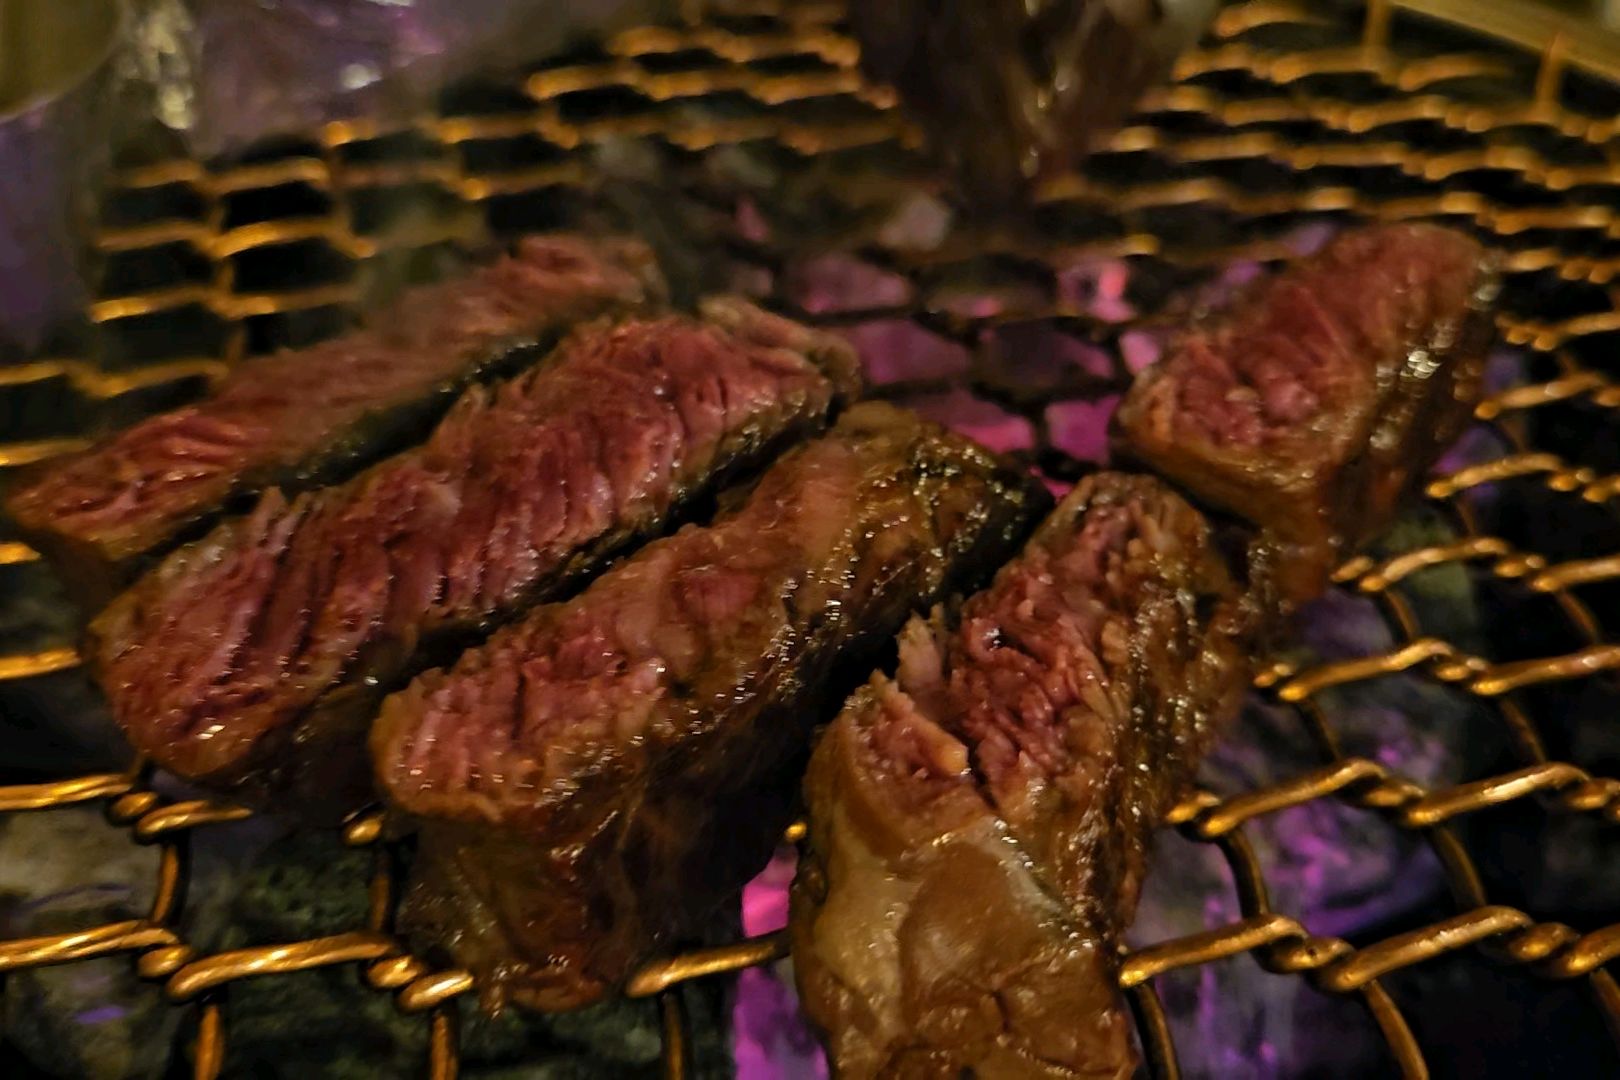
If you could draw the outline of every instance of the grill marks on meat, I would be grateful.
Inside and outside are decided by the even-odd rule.
[[[1352,229],[1315,254],[1262,283],[1225,313],[1182,334],[1160,362],[1140,377],[1117,414],[1124,450],[1209,503],[1260,525],[1279,546],[1280,586],[1286,600],[1299,601],[1319,593],[1336,561],[1387,526],[1404,494],[1463,429],[1476,400],[1493,326],[1486,307],[1497,286],[1481,246],[1461,233],[1421,223]]]
[[[252,513],[179,550],[111,606],[92,626],[92,658],[119,721],[137,747],[183,777],[253,793],[294,778],[336,785],[323,801],[352,799],[364,782],[363,737],[379,698],[413,672],[555,590],[622,545],[658,530],[690,498],[824,424],[831,409],[855,387],[855,361],[843,344],[768,315],[740,301],[714,301],[704,322],[676,316],[583,328],[567,340],[549,362],[503,385],[469,389],[422,447],[387,460],[344,485],[287,500],[271,491]]]
[[[165,547],[233,499],[271,486],[306,487],[332,480],[403,445],[441,414],[460,388],[482,376],[516,370],[550,347],[567,325],[614,309],[643,305],[664,293],[650,254],[640,243],[555,236],[527,238],[508,256],[466,278],[412,290],[357,332],[309,348],[249,362],[234,370],[214,395],[195,405],[140,422],[89,451],[52,464],[12,495],[7,508],[28,536],[61,562],[71,585],[93,599],[126,581],[144,553]]]
[[[989,589],[966,602],[957,618],[916,619],[902,633],[896,678],[877,677],[852,700],[818,745],[805,782],[811,817],[810,852],[794,888],[794,955],[805,1009],[824,1031],[837,1074],[847,1077],[964,1075],[1129,1076],[1134,1064],[1126,1021],[1116,999],[1112,958],[1136,903],[1150,834],[1191,778],[1202,751],[1241,701],[1254,614],[1231,580],[1200,514],[1154,479],[1105,473],[1083,480]]]
[[[463,657],[451,670],[427,673],[386,703],[371,739],[380,785],[393,803],[422,823],[418,861],[401,920],[416,942],[480,973],[488,996],[549,1008],[581,1005],[611,990],[652,954],[669,946],[764,865],[790,815],[793,780],[815,720],[838,701],[910,613],[969,583],[973,574],[1010,554],[1046,501],[1044,492],[973,445],[889,405],[871,403],[852,409],[829,435],[777,463],[729,516],[652,544],[567,603],[546,606]]]
[[[896,678],[877,677],[852,699],[817,746],[806,779],[811,845],[793,889],[793,950],[804,1008],[826,1034],[835,1072],[847,1078],[959,1075],[1128,1077],[1135,1065],[1116,992],[1114,953],[1137,904],[1148,841],[1247,685],[1247,653],[1266,619],[1321,592],[1333,561],[1386,526],[1404,492],[1462,428],[1478,396],[1495,281],[1473,240],[1429,225],[1359,229],[1258,287],[1226,314],[1186,332],[1130,392],[1119,416],[1123,448],[1203,499],[1252,523],[1242,591],[1232,581],[1204,518],[1157,480],[1105,473],[1082,482],[988,591],[968,601],[956,619],[914,620],[902,634]]]

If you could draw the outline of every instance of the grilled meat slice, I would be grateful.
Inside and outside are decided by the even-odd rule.
[[[1228,311],[1183,333],[1158,363],[1141,375],[1117,413],[1122,449],[1208,503],[1260,525],[1277,545],[1278,583],[1285,601],[1298,602],[1320,593],[1338,560],[1388,526],[1402,496],[1461,432],[1478,398],[1484,363],[1493,332],[1488,306],[1497,284],[1480,245],[1460,233],[1422,223],[1366,227],[1342,234],[1321,251],[1260,284]]]
[[[1249,547],[1248,591],[1235,588],[1202,517],[1156,481],[1107,473],[1083,482],[989,591],[969,601],[954,623],[914,621],[902,637],[897,679],[878,678],[848,706],[817,747],[805,784],[811,813],[810,851],[794,888],[794,952],[805,1008],[826,1033],[835,1070],[844,1077],[976,1075],[1129,1076],[1134,1065],[1110,963],[1139,895],[1147,842],[1244,689],[1249,644],[1277,599],[1296,604],[1319,594],[1335,561],[1387,525],[1403,494],[1461,429],[1479,392],[1494,281],[1481,248],[1467,237],[1428,225],[1359,229],[1258,287],[1225,315],[1185,333],[1135,387],[1118,415],[1122,449],[1261,530]]]
[[[387,460],[341,486],[287,500],[271,491],[253,511],[174,553],[92,623],[89,656],[122,726],[136,747],[181,776],[248,797],[292,786],[310,796],[308,811],[338,809],[367,791],[363,736],[383,695],[536,601],[549,597],[627,543],[655,534],[695,498],[823,426],[837,403],[856,389],[855,359],[845,345],[737,301],[711,301],[705,321],[673,316],[582,327],[546,363],[505,384],[470,388],[423,446]]]
[[[163,551],[233,501],[271,487],[304,489],[331,482],[420,438],[468,383],[516,371],[545,353],[569,325],[615,310],[647,305],[665,291],[648,250],[638,242],[553,236],[525,239],[510,255],[462,279],[412,290],[358,331],[316,346],[248,362],[235,369],[212,396],[195,405],[142,421],[90,450],[51,463],[13,492],[6,507],[26,537],[60,565],[63,578],[87,606],[97,606],[133,578],[150,554]]]
[[[846,1078],[1019,1077],[1130,1076],[1129,1026],[1118,1008],[1109,948],[1047,889],[962,765],[967,748],[920,713],[904,693],[886,678],[860,691],[818,742],[806,787],[812,842],[794,883],[793,952],[802,1005],[824,1036],[834,1075]],[[916,768],[918,754],[933,762]],[[911,750],[897,757],[896,743]]]
[[[995,1075],[1044,1077],[1129,1076],[1134,1059],[1115,989],[1116,950],[1137,902],[1150,834],[1189,782],[1208,743],[1241,702],[1256,611],[1231,580],[1202,515],[1152,478],[1105,472],[1082,481],[988,590],[967,601],[956,618],[913,619],[901,637],[897,676],[876,678],[853,698],[819,743],[806,776],[811,845],[794,887],[792,928],[796,971],[806,1012],[826,1035],[835,1072],[844,1077]]]
[[[417,946],[478,972],[487,1000],[561,1009],[589,1002],[617,987],[643,960],[678,941],[765,864],[791,814],[795,784],[813,726],[858,681],[906,618],[1008,557],[1049,500],[1043,489],[972,444],[885,403],[851,409],[830,434],[777,463],[735,509],[708,528],[692,526],[643,550],[570,601],[541,608],[444,671],[430,672],[387,701],[371,738],[379,785],[394,806],[420,822],[419,860],[400,916]]]

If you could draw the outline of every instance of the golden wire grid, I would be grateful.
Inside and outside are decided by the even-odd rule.
[[[1427,1076],[1424,1052],[1382,979],[1411,966],[1469,947],[1532,978],[1583,981],[1620,1042],[1620,988],[1605,965],[1620,953],[1620,923],[1583,933],[1492,901],[1453,824],[1484,809],[1532,799],[1549,812],[1620,824],[1620,781],[1548,757],[1529,693],[1548,685],[1614,677],[1620,649],[1590,590],[1620,581],[1620,526],[1607,547],[1558,561],[1482,531],[1470,494],[1509,481],[1542,486],[1547,497],[1612,511],[1620,502],[1620,477],[1534,442],[1531,423],[1542,410],[1573,405],[1599,411],[1615,434],[1620,382],[1600,361],[1620,318],[1613,280],[1620,271],[1620,53],[1609,39],[1509,5],[1432,0],[1371,4],[1353,26],[1304,2],[1257,0],[1226,9],[1211,36],[1086,172],[1049,185],[1038,200],[1044,238],[963,226],[930,252],[899,249],[870,233],[841,233],[836,247],[906,279],[915,301],[861,312],[806,313],[783,291],[783,269],[802,253],[743,226],[724,239],[739,266],[769,272],[771,302],[811,321],[850,327],[863,319],[904,318],[970,351],[964,375],[883,387],[891,397],[964,388],[1030,420],[1037,442],[1028,459],[1060,477],[1082,467],[1053,444],[1045,410],[1056,400],[1098,400],[1126,385],[1120,336],[1155,319],[1101,320],[1055,298],[1056,268],[1095,257],[1193,277],[1234,260],[1284,258],[1288,230],[1311,220],[1438,218],[1494,241],[1514,286],[1559,302],[1505,308],[1500,329],[1537,377],[1486,400],[1476,415],[1509,452],[1431,480],[1426,497],[1457,529],[1458,539],[1342,566],[1338,586],[1377,602],[1397,645],[1387,654],[1314,666],[1268,665],[1255,681],[1260,695],[1295,712],[1324,755],[1322,767],[1229,799],[1195,791],[1170,816],[1183,836],[1218,847],[1233,875],[1241,920],[1130,952],[1120,971],[1154,1075],[1180,1075],[1155,976],[1248,953],[1270,974],[1305,976],[1318,989],[1364,1002],[1405,1076]],[[659,148],[695,205],[736,217],[703,164],[716,151],[758,152],[791,174],[825,170],[818,189],[851,204],[904,195],[918,180],[915,139],[884,90],[862,84],[835,5],[792,4],[785,14],[767,0],[680,27],[635,29],[606,43],[599,57],[540,70],[498,95],[499,107],[448,108],[402,127],[333,123],[291,151],[229,168],[171,159],[121,172],[112,198],[155,209],[107,224],[98,240],[108,260],[162,250],[193,269],[181,279],[108,290],[90,308],[96,351],[0,368],[0,403],[45,389],[72,400],[60,413],[80,426],[0,445],[0,471],[82,446],[87,424],[189,380],[210,380],[275,337],[264,321],[343,309],[359,300],[358,271],[383,254],[499,229],[522,210],[594,189],[593,147],[628,136]],[[229,1041],[219,994],[234,981],[347,964],[431,1028],[427,1074],[445,1080],[458,1072],[457,998],[475,989],[468,972],[433,970],[388,933],[398,885],[376,813],[349,822],[345,842],[377,850],[367,925],[336,936],[212,954],[196,951],[180,933],[188,839],[195,830],[248,817],[238,806],[165,799],[139,764],[131,770],[0,788],[0,814],[102,802],[110,821],[161,853],[155,900],[144,918],[0,944],[0,972],[121,954],[197,1016],[193,1075],[211,1079],[226,1069]],[[1449,918],[1357,948],[1273,908],[1245,823],[1320,799],[1343,800],[1424,838],[1443,866],[1456,906]],[[1398,673],[1416,674],[1470,696],[1501,718],[1522,767],[1433,791],[1373,760],[1341,753],[1324,691]],[[1498,663],[1425,632],[1400,584],[1424,569],[1454,564],[1555,605],[1576,648]],[[1024,394],[988,378],[983,334],[1016,321],[1053,326],[1111,355],[1109,374]],[[666,1076],[688,1076],[690,1032],[674,987],[783,957],[782,934],[656,961],[635,976],[627,992],[661,1000]],[[954,275],[991,266],[1038,287],[1045,301],[984,316],[937,302]],[[279,252],[342,269],[325,280],[262,288],[245,269],[256,255]],[[0,658],[0,681],[26,680],[76,667],[75,650],[58,643]],[[443,212],[390,227],[367,203],[379,193],[428,190]],[[2,542],[0,574],[42,573],[25,544]],[[241,221],[240,202],[268,193],[276,212]],[[152,334],[175,318],[191,319],[187,334]],[[126,348],[124,333],[164,346]]]

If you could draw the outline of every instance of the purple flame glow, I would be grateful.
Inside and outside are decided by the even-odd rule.
[[[901,275],[882,269],[852,255],[832,253],[799,263],[788,270],[786,280],[788,296],[805,311],[815,314],[879,309],[909,303],[913,290],[908,280]]]
[[[733,1014],[734,1047],[738,1080],[823,1080],[828,1074],[823,1054],[800,1014],[789,965],[784,963],[765,968],[749,969],[741,974]],[[744,890],[742,907],[744,932],[751,936],[774,932],[786,926],[788,915],[788,892],[796,862],[792,848],[784,848]]]
[[[1054,403],[1046,411],[1046,419],[1052,444],[1080,460],[1103,466],[1109,463],[1108,426],[1110,419],[1120,400],[1118,395],[1112,395],[1096,401],[1077,400]]]
[[[947,393],[907,399],[908,406],[921,415],[951,428],[998,452],[1028,449],[1034,446],[1034,429],[1028,420],[972,395],[967,391],[958,389]]]
[[[1136,317],[1137,311],[1125,296],[1129,280],[1129,265],[1122,260],[1086,258],[1073,261],[1057,270],[1057,291],[1060,304],[1066,309],[1108,322],[1124,322]]]

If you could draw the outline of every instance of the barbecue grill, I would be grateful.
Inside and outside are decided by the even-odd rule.
[[[1620,1041],[1619,924],[1573,928],[1500,895],[1464,834],[1508,811],[1620,825],[1616,760],[1572,759],[1579,724],[1608,724],[1620,654],[1620,373],[1611,350],[1620,332],[1620,42],[1505,0],[1380,0],[1357,10],[1286,0],[1256,0],[1225,9],[1209,37],[1084,171],[1043,187],[1030,226],[949,218],[912,132],[884,89],[862,83],[838,6],[749,0],[680,26],[639,28],[510,82],[476,84],[446,93],[439,112],[398,128],[339,122],[223,167],[174,156],[135,164],[118,173],[98,238],[104,273],[84,332],[26,363],[0,368],[0,408],[47,423],[0,447],[0,471],[80,447],[88,431],[185,399],[248,355],[333,332],[375,280],[447,245],[624,210],[625,191],[657,191],[679,249],[709,251],[702,270],[795,316],[877,340],[896,326],[937,360],[879,369],[879,394],[967,419],[1060,485],[1095,465],[1097,423],[1162,325],[1244,266],[1286,258],[1323,227],[1357,219],[1440,219],[1490,240],[1509,279],[1500,318],[1505,377],[1477,411],[1478,429],[1427,484],[1426,501],[1448,536],[1376,551],[1337,570],[1338,594],[1376,605],[1393,645],[1371,656],[1263,664],[1255,690],[1320,764],[1240,794],[1192,793],[1170,817],[1183,838],[1218,849],[1230,871],[1230,920],[1212,929],[1135,946],[1120,971],[1151,1072],[1179,1076],[1178,1051],[1160,989],[1169,975],[1248,953],[1264,972],[1362,1003],[1402,1074],[1425,1077],[1449,1049],[1425,1044],[1391,980],[1452,953],[1475,952],[1537,993],[1576,984]],[[229,1073],[232,1035],[222,1002],[234,983],[341,965],[429,1028],[428,1075],[457,1075],[460,1003],[475,989],[471,976],[414,958],[389,931],[398,881],[378,813],[350,820],[343,841],[376,852],[366,923],[334,936],[207,954],[182,932],[191,836],[249,816],[244,808],[169,795],[141,767],[0,788],[0,814],[91,804],[159,857],[155,895],[146,917],[0,943],[0,973],[121,955],[196,1018],[193,1076]],[[1452,907],[1387,934],[1333,936],[1271,901],[1266,872],[1249,839],[1254,823],[1318,801],[1339,801],[1420,839],[1443,867]],[[1401,674],[1465,699],[1507,748],[1506,767],[1426,789],[1386,755],[1349,752],[1337,729],[1345,691]],[[638,973],[628,992],[660,1001],[666,1076],[692,1075],[681,984],[782,958],[784,937],[770,934],[662,959]],[[1462,569],[1495,629],[1474,643],[1427,624],[1408,587],[1444,568]],[[0,692],[63,682],[79,662],[65,628],[47,626],[0,657]],[[0,541],[1,606],[35,593],[46,570],[25,544]],[[1040,367],[1018,363],[1018,334],[1060,342],[1066,359]],[[859,273],[866,296],[829,299],[804,282]]]

